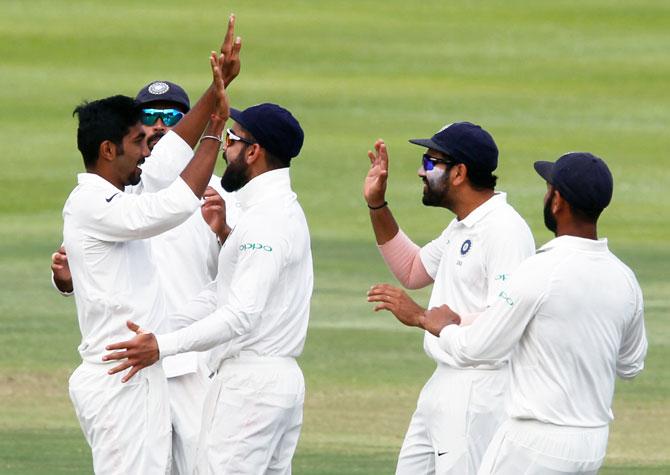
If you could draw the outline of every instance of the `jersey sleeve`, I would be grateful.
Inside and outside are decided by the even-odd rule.
[[[106,198],[99,193],[92,193],[88,196],[82,197],[84,202],[80,205],[77,219],[83,231],[97,239],[110,242],[119,242],[152,237],[168,230],[180,224],[190,217],[199,206],[200,202],[188,185],[179,177],[174,183],[167,188],[156,193],[144,193],[137,195],[119,192]]]
[[[522,219],[518,219],[505,223],[506,228],[496,232],[497,239],[490,240],[486,248],[485,271],[487,282],[487,306],[494,304],[498,298],[499,294],[507,285],[512,274],[523,261],[535,253],[535,244],[531,231]]]
[[[187,351],[204,351],[250,333],[259,322],[271,291],[276,287],[289,252],[289,245],[284,236],[273,236],[259,229],[248,231],[239,237],[238,260],[233,276],[227,303],[203,319],[187,327],[172,333],[157,336],[161,356],[166,356]]]
[[[459,366],[476,366],[482,364],[491,364],[507,357],[520,340],[528,324],[534,316],[546,293],[546,277],[533,266],[522,266],[499,292],[491,306],[468,326],[447,325],[441,332],[439,338],[439,346],[454,359]]]
[[[618,376],[625,379],[629,379],[638,375],[644,369],[644,360],[647,352],[648,344],[645,331],[643,297],[639,285],[635,284],[636,290],[636,309],[633,317],[628,323],[624,329],[620,348],[617,359],[616,370]]]
[[[186,304],[182,305],[179,309],[168,317],[169,323],[169,327],[173,330],[177,330],[185,327],[195,322],[200,320],[215,311],[217,306],[216,282],[212,281],[197,295],[189,300]]]
[[[424,268],[428,275],[434,280],[435,280],[441,259],[444,252],[447,241],[445,236],[449,228],[449,226],[440,236],[423,246],[420,251],[420,258]]]
[[[193,149],[176,133],[172,131],[168,131],[156,144],[142,166],[142,177],[140,185],[132,187],[127,187],[127,190],[134,194],[144,193],[148,192],[153,193],[168,187],[176,180],[194,155]]]

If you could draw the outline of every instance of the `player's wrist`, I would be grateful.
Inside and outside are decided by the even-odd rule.
[[[378,210],[388,206],[388,202],[386,200],[376,201],[376,200],[371,202],[369,201],[368,200],[367,205],[370,210]]]

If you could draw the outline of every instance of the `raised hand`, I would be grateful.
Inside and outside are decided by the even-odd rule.
[[[122,360],[126,360],[108,371],[108,374],[112,375],[129,368],[131,370],[120,380],[124,383],[134,376],[138,371],[155,363],[159,358],[159,350],[157,341],[154,334],[144,331],[136,324],[127,320],[127,325],[130,330],[136,333],[136,336],[130,340],[111,344],[106,347],[106,350],[124,350],[106,354],[102,359],[103,361]]]
[[[62,292],[72,292],[73,290],[72,278],[66,253],[64,246],[61,245],[59,249],[54,253],[52,255],[51,269],[54,277],[54,282],[59,290]]]
[[[371,165],[367,175],[364,181],[364,187],[363,192],[365,200],[369,206],[375,208],[383,205],[385,201],[385,193],[387,184],[388,170],[388,155],[386,145],[382,139],[378,139],[374,145],[375,152],[368,151],[368,155]]]
[[[224,200],[214,188],[208,186],[203,196],[205,200],[201,208],[201,212],[204,219],[218,238],[221,243],[225,242],[232,229],[226,223],[226,209]]]
[[[241,37],[234,37],[235,15],[230,14],[226,35],[220,49],[221,54],[224,56],[224,60],[221,65],[222,76],[226,86],[227,86],[236,78],[240,71],[240,66],[241,66],[239,54],[242,46]]]
[[[225,62],[225,55],[223,54],[218,55],[213,51],[210,56],[210,61],[213,77],[213,82],[216,99],[213,115],[225,122],[229,117],[230,113],[229,106],[229,100],[226,92],[224,78],[223,80],[222,66]]]

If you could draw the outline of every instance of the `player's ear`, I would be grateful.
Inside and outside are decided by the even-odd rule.
[[[456,186],[460,185],[466,181],[467,175],[467,166],[462,163],[458,163],[447,168],[446,173],[452,177],[452,184]]]
[[[256,143],[247,147],[247,151],[245,155],[246,160],[248,165],[251,165],[257,162],[265,153],[263,148],[258,144]]]
[[[553,191],[554,196],[553,197],[551,208],[552,213],[555,215],[559,212],[565,209],[569,206],[566,200],[562,196],[558,190],[554,188]]]
[[[99,146],[98,159],[101,159],[109,161],[113,160],[117,155],[117,147],[112,141],[108,140],[104,140]]]

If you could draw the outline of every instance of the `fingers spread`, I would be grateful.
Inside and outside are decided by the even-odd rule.
[[[132,366],[132,367],[128,373],[122,378],[121,382],[124,383],[131,379],[134,375],[141,370],[143,366]]]
[[[130,341],[126,341],[114,343],[106,346],[105,349],[110,351],[113,350],[123,350],[131,348],[133,345],[133,340],[128,340]]]
[[[132,364],[128,361],[124,361],[118,365],[108,371],[108,374],[111,375],[115,374],[128,368],[132,366]]]

